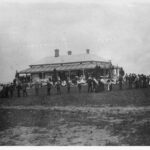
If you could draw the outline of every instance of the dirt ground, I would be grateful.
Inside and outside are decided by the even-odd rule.
[[[70,145],[82,145],[86,146],[95,145],[93,146],[104,145],[150,145],[150,94],[149,89],[140,89],[136,90],[135,89],[131,90],[127,90],[117,91],[98,93],[91,93],[89,94],[85,92],[81,93],[74,93],[58,95],[46,96],[45,95],[35,96],[31,95],[27,97],[23,98],[3,99],[0,100],[0,145],[55,145],[59,146]]]

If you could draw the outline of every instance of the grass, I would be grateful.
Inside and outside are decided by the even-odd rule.
[[[23,97],[19,98],[15,97],[11,99],[1,99],[0,120],[0,145],[113,145],[150,145],[150,106],[150,94],[149,89],[134,89],[130,90],[126,89],[121,91],[119,91],[116,86],[112,92],[91,93],[87,93],[87,87],[84,87],[82,93],[78,93],[77,88],[71,88],[72,92],[68,94],[65,88],[62,89],[63,95],[56,95],[54,88],[51,96],[46,96],[46,89],[42,88],[39,96],[35,96],[33,89],[28,91],[29,95],[28,97]],[[23,137],[20,135],[24,135]]]
[[[101,106],[105,105],[112,106],[126,106],[130,105],[137,106],[146,106],[150,104],[150,95],[149,88],[147,89],[138,89],[126,90],[118,91],[120,90],[115,90],[111,92],[106,91],[99,93],[87,93],[87,87],[84,87],[82,93],[78,93],[77,88],[71,88],[72,92],[68,94],[66,91],[66,88],[62,88],[62,93],[61,95],[57,95],[55,89],[52,90],[52,92],[51,96],[47,96],[45,88],[41,88],[39,96],[35,96],[34,91],[34,89],[28,90],[29,96],[27,97],[23,97],[19,98],[15,97],[11,99],[1,99],[0,102],[1,105],[25,105],[23,106],[38,105],[57,106],[66,106],[70,105],[77,106]]]

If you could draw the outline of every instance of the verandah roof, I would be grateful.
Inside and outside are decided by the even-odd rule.
[[[97,55],[93,54],[76,54],[74,55],[61,55],[58,57],[50,56],[52,57],[46,57],[40,60],[39,61],[32,64],[31,65],[31,66],[38,65],[53,64],[59,64],[79,62],[88,62],[92,61],[105,62],[110,62],[110,61],[103,58]]]
[[[96,67],[96,64],[73,64],[71,65],[64,65],[60,66],[62,65],[58,66],[46,65],[38,66],[34,66],[30,68],[23,70],[18,73],[22,74],[34,73],[43,72],[51,72],[55,69],[58,71],[66,71],[73,70],[88,69],[92,69]],[[100,64],[99,66],[102,68],[107,68],[107,70],[110,66],[109,64]]]

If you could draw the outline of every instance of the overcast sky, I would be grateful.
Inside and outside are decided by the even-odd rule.
[[[85,53],[85,49],[89,48],[91,52],[107,59],[111,59],[113,64],[121,66],[128,72],[143,73],[150,74],[150,2],[147,0],[80,0],[73,1],[67,0],[28,0],[24,1],[18,0],[2,0],[0,3],[0,82],[11,81],[14,77],[15,71],[27,68],[31,63],[35,62],[44,57],[53,56],[55,47],[60,49],[60,55],[66,54],[68,50],[72,50],[72,54]]]

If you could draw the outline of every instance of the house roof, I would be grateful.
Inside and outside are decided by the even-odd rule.
[[[28,73],[32,73],[45,72],[49,72],[54,70],[55,69],[59,71],[66,71],[71,70],[86,69],[90,69],[95,68],[97,64],[95,63],[91,63],[79,64],[81,63],[77,64],[76,63],[72,64],[68,65],[69,64],[61,65],[44,65],[40,66],[42,65],[37,66],[33,66],[24,70],[20,71],[19,73],[23,74],[26,73],[24,74]],[[106,63],[108,64],[99,64],[100,67],[105,68],[109,68],[110,66],[110,64]]]
[[[92,61],[105,62],[109,62],[109,61],[105,59],[94,54],[79,54],[75,55],[64,55],[57,57],[52,56],[50,57],[46,57],[37,62],[36,62],[32,64],[31,65],[31,66],[36,65],[51,64],[62,64],[67,63],[82,62]]]

